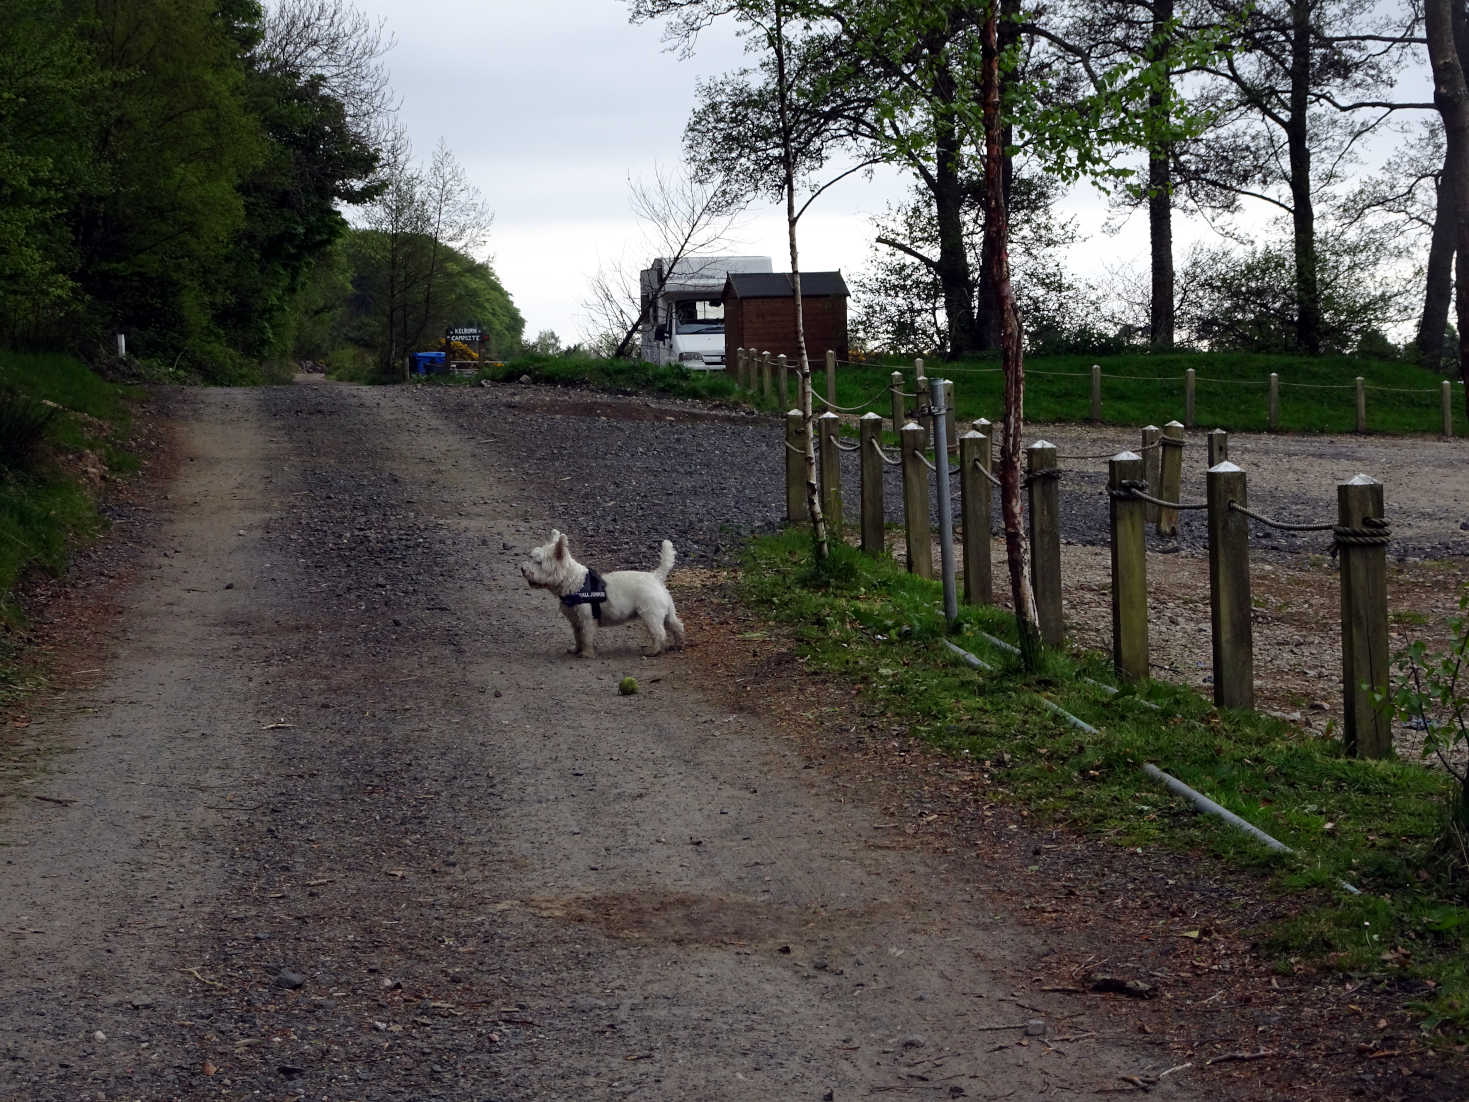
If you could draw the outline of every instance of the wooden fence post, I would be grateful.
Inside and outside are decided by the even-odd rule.
[[[892,431],[897,434],[906,422],[902,372],[895,371],[890,374],[890,387]]]
[[[1161,428],[1151,424],[1142,428],[1141,433],[1142,456],[1144,469],[1144,479],[1147,484],[1147,491],[1150,496],[1157,497],[1161,496]],[[1145,514],[1147,523],[1156,524],[1158,520],[1158,506],[1145,502]]]
[[[963,567],[965,602],[972,605],[993,604],[991,541],[990,536],[991,514],[991,484],[986,475],[991,466],[991,444],[988,435],[971,429],[959,438],[962,525],[963,529]]]
[[[760,374],[761,372],[760,391],[762,397],[768,400],[772,397],[772,377],[773,358],[771,353],[767,349],[761,356]]]
[[[1171,502],[1180,502],[1183,449],[1185,445],[1183,424],[1175,420],[1167,423],[1162,430],[1161,441],[1160,499]],[[1178,509],[1159,506],[1156,530],[1159,535],[1176,536],[1178,529]]]
[[[1444,380],[1441,384],[1441,411],[1442,433],[1445,437],[1453,437],[1452,397],[1452,387],[1449,380]]]
[[[805,433],[802,413],[798,408],[787,412],[785,437],[786,447],[786,504],[788,521],[793,524],[803,523],[809,520],[807,513],[805,462]]]
[[[1364,377],[1358,375],[1355,379],[1355,403],[1356,407],[1355,430],[1358,434],[1365,434],[1367,430],[1365,383]]]
[[[818,440],[820,444],[820,470],[823,514],[833,538],[840,539],[844,520],[840,464],[839,430],[840,418],[835,412],[828,411],[818,416]]]
[[[733,377],[737,388],[742,387],[745,367],[745,349],[741,347],[736,349],[733,367]],[[728,370],[731,365],[727,365],[727,372]]]
[[[1146,677],[1149,672],[1145,529],[1145,503],[1139,499],[1120,495],[1130,486],[1142,484],[1142,458],[1125,450],[1109,460],[1109,509],[1111,532],[1112,610],[1112,638],[1114,666],[1119,677],[1130,681]]]
[[[1184,419],[1185,428],[1191,429],[1195,427],[1196,393],[1196,370],[1188,367],[1185,372]]]
[[[1392,755],[1391,708],[1376,705],[1373,693],[1387,695],[1390,691],[1387,621],[1386,575],[1387,528],[1375,528],[1367,521],[1384,517],[1384,491],[1381,483],[1361,473],[1338,487],[1338,526],[1338,543],[1340,562],[1344,720],[1343,741],[1348,755],[1367,758],[1384,758]]]
[[[933,573],[929,509],[929,488],[928,471],[924,462],[925,434],[922,426],[910,421],[901,428],[903,495],[907,561],[908,571],[925,578],[933,578]]]
[[[1062,613],[1058,461],[1056,446],[1041,439],[1027,448],[1028,517],[1031,552],[1032,584],[1041,637],[1048,646],[1060,646],[1064,640],[1064,626]]]
[[[1102,401],[1101,392],[1101,368],[1099,364],[1092,364],[1090,371],[1090,420],[1096,422],[1101,420]]]
[[[942,384],[941,407],[947,411],[949,415],[945,418],[946,434],[946,450],[952,452],[957,449],[958,431],[958,423],[955,415],[953,380],[945,379]]]
[[[1230,501],[1246,506],[1246,474],[1236,465],[1223,459],[1207,470],[1208,529],[1212,651],[1213,699],[1217,707],[1254,708],[1251,582],[1249,567],[1249,521],[1244,514],[1230,508]]]
[[[1271,372],[1269,380],[1268,417],[1267,425],[1270,432],[1279,431],[1279,373]]]
[[[777,375],[779,400],[781,407],[788,406],[788,384],[789,368],[786,355],[781,353],[777,358],[776,377]]]
[[[1228,460],[1228,434],[1225,430],[1216,428],[1206,434],[1208,469]]]
[[[828,349],[825,353],[825,368],[826,398],[829,407],[834,407],[836,403],[836,354],[834,350]]]
[[[884,460],[879,450],[883,417],[872,411],[865,412],[859,422],[860,459],[861,547],[863,552],[875,557],[882,555],[885,550],[885,510],[883,476]]]
[[[932,439],[933,417],[930,411],[932,406],[931,383],[927,377],[920,375],[915,379],[915,386],[916,420],[924,431],[924,447],[928,447]]]

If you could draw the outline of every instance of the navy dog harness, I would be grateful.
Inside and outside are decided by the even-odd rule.
[[[601,621],[601,605],[607,599],[603,579],[593,570],[588,568],[584,583],[578,591],[560,597],[561,603],[569,608],[581,604],[591,604],[594,618]]]

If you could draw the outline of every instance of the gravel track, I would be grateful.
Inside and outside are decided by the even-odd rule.
[[[578,557],[600,568],[652,565],[660,538],[673,538],[684,564],[719,563],[742,536],[780,521],[779,422],[691,405],[530,388],[357,388],[317,383],[264,390],[174,392],[168,400],[180,460],[165,499],[119,516],[138,541],[83,649],[58,656],[72,681],[33,711],[0,787],[0,925],[15,950],[0,958],[0,1099],[687,1099],[851,1099],[894,1090],[902,1097],[1032,1098],[1085,1096],[1142,1082],[1161,1098],[1339,1098],[1268,1079],[1261,1065],[1184,1061],[1178,1035],[1218,1053],[1256,1043],[1253,1015],[1151,1029],[1182,1005],[1134,1021],[1129,1008],[1042,981],[1083,932],[1017,920],[1015,897],[972,852],[942,853],[906,841],[894,813],[827,779],[796,744],[704,684],[691,654],[641,659],[635,628],[609,633],[598,661],[568,659],[569,632],[548,596],[523,586],[514,564],[554,524],[570,534]],[[1104,948],[1117,967],[1134,966],[1145,939]],[[627,672],[643,685],[635,697],[615,692]],[[715,625],[690,621],[694,647]]]

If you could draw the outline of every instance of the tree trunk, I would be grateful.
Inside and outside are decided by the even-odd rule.
[[[989,0],[986,13],[982,83],[985,153],[986,209],[984,245],[984,267],[992,293],[990,314],[998,321],[1004,378],[1004,408],[998,470],[1010,586],[1023,658],[1028,668],[1034,668],[1038,648],[1037,613],[1029,576],[1027,539],[1021,511],[1020,470],[1024,388],[1024,368],[1021,332],[1010,276],[1008,249],[1008,204],[1005,189],[1005,154],[999,82],[998,8],[1001,0]]]
[[[1291,9],[1292,25],[1289,106],[1287,137],[1293,222],[1296,304],[1296,350],[1311,355],[1320,353],[1322,320],[1314,221],[1308,125],[1312,33],[1310,0],[1293,0]]]
[[[1469,92],[1462,60],[1457,48],[1455,30],[1465,20],[1463,0],[1428,0],[1425,9],[1425,30],[1434,83],[1434,102],[1443,121],[1446,141],[1444,184],[1451,188],[1456,254],[1456,283],[1461,289],[1469,278],[1469,188]],[[1469,297],[1461,293],[1456,296],[1461,377],[1469,378]],[[1469,409],[1469,386],[1466,386],[1466,409]]]
[[[1148,201],[1151,263],[1150,346],[1155,351],[1172,351],[1175,341],[1175,286],[1171,216],[1172,212],[1172,145],[1164,142],[1150,152],[1148,171]],[[1152,0],[1152,44],[1149,49],[1149,60],[1165,59],[1169,49],[1166,35],[1174,14],[1174,0]],[[1148,97],[1149,109],[1157,116],[1166,105],[1164,90],[1153,90]]]
[[[994,271],[990,262],[981,264],[976,312],[976,330],[982,350],[1004,349],[1002,311],[996,306],[999,300]],[[1013,129],[1001,116],[999,121],[1001,153],[999,170],[995,173],[987,147],[985,160],[986,220],[983,237],[987,248],[992,235],[989,223],[989,186],[992,175],[999,180],[1006,221],[1004,229],[1007,275],[1008,280],[1008,205],[1011,197],[1014,172],[1013,158],[1006,151],[1013,147]],[[1001,54],[1007,52],[1019,39],[1020,0],[992,0],[999,4],[1001,20],[995,30],[994,44]],[[986,18],[997,18],[991,11]],[[1013,287],[1010,296],[1013,310]]]
[[[803,302],[801,293],[797,241],[797,216],[795,206],[794,153],[788,106],[789,89],[787,81],[783,32],[784,12],[780,0],[775,0],[771,41],[776,63],[778,112],[782,147],[782,160],[797,344],[799,356],[798,389],[804,435],[807,508],[811,526],[816,557],[821,562],[828,558],[830,550],[817,477],[811,372],[804,331]]]
[[[948,119],[936,118],[936,160],[932,191],[938,231],[938,256],[935,271],[942,287],[948,330],[948,359],[960,359],[981,348],[974,308],[974,286],[964,241],[963,222],[963,190],[959,142],[955,123],[951,115]],[[943,79],[942,84],[952,101],[952,79]]]
[[[1453,269],[1455,253],[1455,230],[1453,196],[1450,171],[1446,155],[1446,161],[1436,186],[1436,208],[1426,268],[1424,304],[1417,332],[1418,360],[1423,367],[1436,372],[1441,369],[1444,351],[1443,345],[1448,316],[1453,297]]]

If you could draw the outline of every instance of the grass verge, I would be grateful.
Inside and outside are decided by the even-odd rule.
[[[138,459],[121,446],[131,421],[131,389],[104,380],[75,358],[58,354],[30,354],[0,350],[0,408],[11,411],[10,424],[28,423],[36,429],[34,440],[24,449],[6,450],[0,460],[0,700],[12,692],[17,681],[12,658],[23,619],[15,598],[16,587],[29,572],[63,573],[76,546],[95,537],[103,528],[95,497],[95,477],[101,472],[121,473],[136,470]]]
[[[1111,696],[1086,681],[1114,682],[1109,660],[1098,654],[1046,652],[1038,672],[1028,673],[982,637],[984,632],[1014,641],[1013,620],[1001,610],[964,608],[953,633],[944,624],[939,586],[841,545],[822,569],[815,569],[807,532],[790,530],[752,542],[740,582],[742,599],[793,634],[809,670],[849,680],[911,736],[975,764],[990,783],[985,793],[1017,803],[1050,820],[1121,845],[1204,851],[1259,871],[1271,889],[1291,896],[1293,918],[1259,935],[1280,970],[1331,968],[1393,986],[1420,1014],[1424,1028],[1461,1041],[1469,1032],[1469,965],[1463,953],[1469,922],[1465,885],[1436,855],[1451,787],[1447,777],[1413,763],[1360,761],[1342,756],[1338,741],[1311,737],[1269,716],[1218,709],[1189,689],[1152,681]],[[1142,763],[1152,762],[1298,851],[1294,856],[1276,854],[1213,818],[1198,815],[1142,774]],[[995,673],[976,673],[941,645],[945,637],[997,667]],[[1042,696],[1098,728],[1096,736],[1071,728],[1039,702]],[[1339,887],[1343,880],[1361,890],[1354,896]]]

